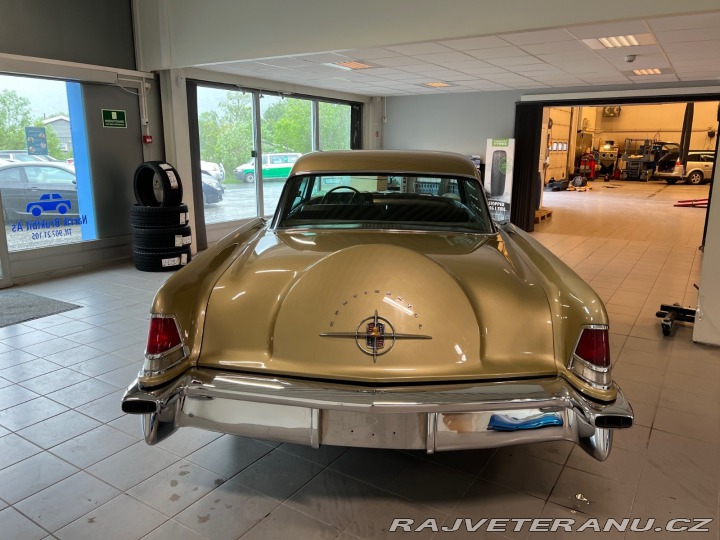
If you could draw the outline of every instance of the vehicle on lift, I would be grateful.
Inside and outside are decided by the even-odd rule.
[[[674,184],[680,181],[684,181],[689,184],[698,185],[712,180],[712,173],[715,160],[715,152],[712,150],[692,150],[688,151],[687,167],[684,167],[680,159],[680,154],[679,149],[675,152],[671,152],[662,157],[659,161],[655,172],[653,178],[661,180],[665,180],[668,184]]]
[[[631,427],[634,412],[611,376],[608,315],[600,297],[590,286],[534,238],[510,224],[493,223],[478,169],[467,157],[457,154],[402,151],[327,151],[300,156],[286,182],[273,219],[253,219],[209,248],[164,282],[153,303],[144,365],[122,398],[123,411],[142,416],[146,443],[156,444],[184,426],[315,447],[330,445],[439,451],[494,447],[553,440],[572,440],[599,461],[608,457],[614,429]]]

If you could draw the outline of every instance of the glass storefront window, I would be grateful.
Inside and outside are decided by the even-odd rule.
[[[248,181],[237,170],[241,165],[249,160],[253,146],[252,123],[252,99],[250,94],[239,91],[197,86],[198,118],[205,220],[205,224],[211,224],[255,217],[257,213],[257,198],[253,179]]]
[[[350,143],[351,125],[351,106],[346,104],[323,102],[318,102],[318,114],[320,150],[347,150],[351,149]]]
[[[0,193],[3,205],[3,220],[9,252],[74,243],[95,238],[93,210],[89,170],[75,170],[74,156],[79,147],[84,145],[84,123],[79,84],[24,77],[0,75]],[[80,133],[80,140],[76,140],[75,133]]]
[[[312,150],[311,104],[309,100],[267,95],[261,99],[262,121],[261,125],[263,164],[262,168],[264,216],[269,216],[274,213],[284,182],[287,178],[294,163],[299,156]]]

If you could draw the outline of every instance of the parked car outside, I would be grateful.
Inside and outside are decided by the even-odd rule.
[[[222,182],[225,178],[225,170],[223,164],[214,162],[206,161],[201,161],[201,171],[208,174],[214,178],[218,181]]]
[[[203,196],[204,204],[211,204],[219,202],[223,200],[224,189],[220,182],[211,175],[207,173],[202,173],[201,181],[202,181]]]
[[[292,166],[302,154],[300,153],[273,153],[262,155],[262,174],[264,180],[284,180],[289,176]],[[235,178],[250,183],[255,181],[255,167],[254,158],[247,162],[237,167],[234,172]]]
[[[73,169],[61,163],[30,161],[32,162],[6,162],[0,165],[0,195],[2,199],[5,224],[19,220],[34,219],[38,217],[55,217],[62,216],[77,217],[78,213],[76,176]],[[64,201],[63,205],[56,201]]]
[[[478,170],[468,158],[457,154],[401,151],[331,151],[306,154],[296,162],[271,220],[256,218],[223,238],[167,280],[154,299],[144,365],[121,399],[124,412],[142,415],[146,443],[156,444],[184,426],[315,447],[330,445],[438,451],[493,447],[563,439],[573,441],[594,458],[604,460],[611,450],[613,430],[632,426],[634,412],[611,377],[608,316],[601,298],[582,279],[531,236],[510,224],[493,223]]]
[[[689,150],[688,154],[687,167],[683,167],[680,157],[679,151],[675,152],[670,152],[661,158],[659,161],[653,178],[664,180],[669,184],[674,184],[682,180],[690,184],[698,185],[712,180],[712,172],[715,159],[715,154],[714,150]]]

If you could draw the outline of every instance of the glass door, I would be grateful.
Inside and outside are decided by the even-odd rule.
[[[8,249],[6,235],[6,231],[3,231],[0,235],[0,289],[11,286],[12,285],[12,281],[9,270],[9,262]],[[2,199],[0,196],[0,216],[4,216],[4,212],[2,204]]]

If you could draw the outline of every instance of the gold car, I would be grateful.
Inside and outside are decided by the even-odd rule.
[[[144,366],[123,397],[123,411],[142,415],[146,442],[156,444],[183,426],[313,446],[334,445],[438,451],[490,447],[564,439],[578,443],[592,456],[602,461],[610,453],[613,429],[631,427],[633,411],[611,376],[607,314],[601,299],[585,282],[533,238],[509,224],[501,226],[492,221],[477,169],[463,156],[445,153],[384,151],[343,151],[306,154],[295,163],[272,220],[255,219],[221,240],[164,283],[154,301]]]

